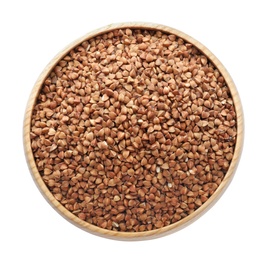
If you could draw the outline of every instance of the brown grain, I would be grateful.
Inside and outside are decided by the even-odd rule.
[[[233,157],[236,138],[236,113],[230,92],[223,77],[210,61],[191,44],[178,37],[157,31],[123,29],[104,34],[84,42],[72,50],[58,63],[44,82],[34,107],[31,124],[31,145],[37,167],[45,183],[55,198],[67,209],[84,221],[105,229],[130,232],[141,232],[160,228],[176,222],[186,217],[204,204],[217,189],[225,176]]]

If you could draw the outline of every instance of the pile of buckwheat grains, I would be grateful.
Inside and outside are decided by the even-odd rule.
[[[104,229],[131,232],[138,232],[156,229],[172,224],[186,217],[206,202],[219,186],[227,171],[233,156],[236,139],[236,113],[229,89],[223,77],[213,65],[196,47],[180,38],[158,31],[131,29],[117,29],[85,41],[68,53],[54,68],[43,84],[34,107],[31,123],[31,145],[37,168],[43,180],[55,198],[68,210],[83,220]]]

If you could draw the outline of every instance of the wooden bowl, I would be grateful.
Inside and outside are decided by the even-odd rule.
[[[56,56],[52,60],[46,67],[39,77],[33,88],[33,89],[29,98],[25,114],[24,125],[24,146],[27,163],[33,178],[38,188],[45,198],[56,211],[66,219],[75,225],[84,230],[96,235],[108,238],[122,240],[142,240],[156,238],[180,230],[196,220],[208,210],[220,198],[232,179],[240,158],[243,144],[243,116],[241,104],[239,96],[235,86],[229,74],[219,60],[205,47],[200,43],[191,37],[175,29],[161,25],[148,23],[123,23],[121,24],[113,24],[89,33],[71,44],[62,51]],[[43,83],[46,78],[59,61],[72,49],[80,44],[84,41],[95,37],[104,33],[123,28],[140,29],[158,30],[169,34],[173,34],[196,46],[213,63],[223,76],[231,92],[237,117],[237,136],[233,158],[229,168],[222,182],[212,196],[201,206],[191,214],[175,223],[155,230],[140,232],[128,232],[112,231],[100,228],[94,225],[88,223],[82,220],[73,214],[57,201],[47,187],[42,178],[36,166],[31,146],[30,134],[32,114],[34,106]]]

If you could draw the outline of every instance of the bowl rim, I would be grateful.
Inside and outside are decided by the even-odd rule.
[[[232,180],[240,159],[243,147],[244,135],[244,126],[243,111],[240,98],[234,82],[226,69],[214,54],[197,40],[186,34],[178,30],[171,27],[159,24],[142,22],[127,22],[125,23],[117,23],[108,25],[88,33],[71,43],[55,56],[44,69],[36,81],[29,97],[24,116],[23,135],[24,151],[29,170],[36,185],[49,204],[62,216],[67,220],[76,226],[86,231],[95,235],[107,238],[121,240],[144,240],[156,238],[175,232],[182,229],[195,221],[210,209],[220,198]],[[118,29],[127,29],[125,28],[136,29],[158,30],[168,34],[173,34],[198,48],[216,67],[223,76],[230,90],[236,112],[237,124],[237,137],[233,157],[228,170],[224,178],[221,183],[213,194],[205,203],[192,213],[186,217],[172,224],[155,230],[139,232],[125,232],[109,230],[98,227],[82,220],[66,209],[61,203],[56,200],[43,181],[35,163],[31,146],[31,142],[30,135],[32,112],[40,90],[45,79],[61,59],[66,55],[74,48],[85,41],[100,35]]]

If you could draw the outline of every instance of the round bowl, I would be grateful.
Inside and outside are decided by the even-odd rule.
[[[223,65],[209,50],[196,40],[180,31],[166,26],[148,23],[123,23],[119,24],[113,24],[89,33],[71,44],[62,51],[56,56],[52,60],[43,71],[39,77],[33,88],[27,104],[24,121],[24,144],[25,154],[29,169],[36,184],[43,196],[58,213],[71,223],[84,230],[93,234],[107,238],[122,240],[142,240],[156,238],[180,230],[196,220],[214,205],[228,186],[233,177],[239,161],[243,144],[243,114],[240,99],[237,90],[233,81]],[[139,232],[125,232],[105,229],[89,223],[83,220],[64,207],[54,196],[49,190],[37,168],[31,145],[31,126],[33,111],[34,107],[43,84],[47,77],[55,67],[60,60],[64,57],[74,48],[85,41],[106,33],[119,29],[127,29],[125,28],[136,29],[145,29],[155,31],[160,31],[165,33],[174,35],[193,45],[208,58],[211,63],[215,66],[223,77],[230,91],[234,105],[236,116],[236,120],[237,130],[233,156],[225,176],[213,194],[196,210],[187,216],[176,222],[160,228]]]

